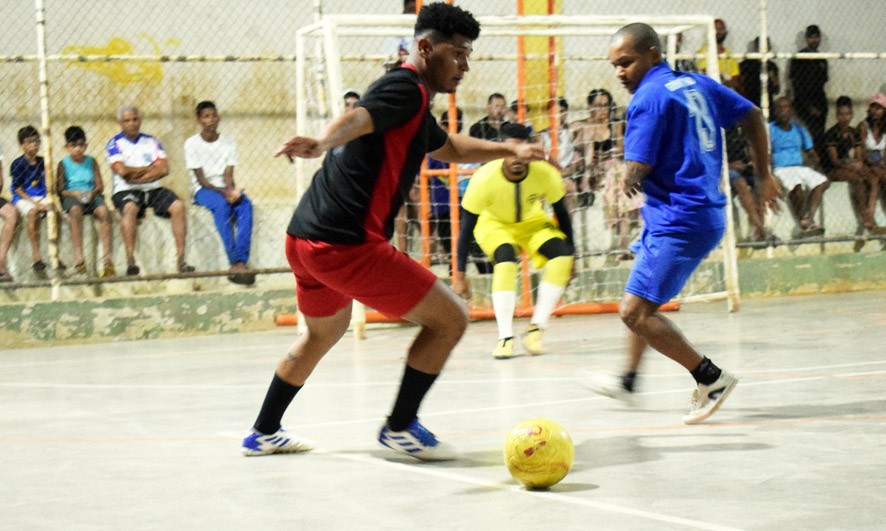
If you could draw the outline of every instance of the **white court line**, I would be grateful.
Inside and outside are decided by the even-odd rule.
[[[515,485],[507,485],[432,468],[393,462],[365,456],[337,454],[333,452],[322,452],[323,454],[340,459],[379,466],[383,466],[453,481],[525,495],[561,503],[565,503],[608,512],[638,517],[643,519],[712,531],[735,531],[736,528],[636,509],[579,498],[561,493],[538,491],[531,491]]]
[[[101,384],[32,382],[0,382],[0,388],[39,388],[62,389],[118,389],[167,390],[171,389],[194,390],[260,389],[265,388],[267,384]],[[800,377],[752,382],[742,382],[742,387],[758,386],[836,378],[866,376],[886,373],[886,369],[872,371]],[[554,405],[600,399],[605,397],[595,396],[585,398],[561,400],[509,406],[501,406],[457,411],[457,413],[490,411],[520,408],[529,405]],[[319,382],[310,384],[310,388],[337,387],[360,387],[379,386],[386,387],[395,386],[399,383],[393,380],[386,382]],[[762,371],[747,371],[751,373],[758,372],[798,372],[836,368],[845,368],[886,363],[885,361],[880,361],[791,369],[774,369]],[[582,378],[568,377],[554,377],[550,378],[515,378],[503,381],[514,382],[576,381]],[[489,384],[489,379],[484,380],[441,380],[435,385],[456,384]],[[686,388],[638,392],[638,396],[680,393],[687,392]],[[448,411],[424,416],[450,414]]]

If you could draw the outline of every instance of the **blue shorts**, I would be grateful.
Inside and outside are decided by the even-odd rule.
[[[651,232],[645,227],[639,241],[639,247],[635,262],[624,291],[659,304],[664,304],[679,294],[689,277],[699,264],[717,245],[723,236],[724,228],[692,232]]]

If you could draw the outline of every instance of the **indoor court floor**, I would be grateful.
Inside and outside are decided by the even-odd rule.
[[[376,434],[393,401],[402,370],[403,354],[418,329],[404,326],[370,329],[367,340],[357,341],[349,333],[325,359],[285,415],[285,427],[316,442],[312,453],[245,458],[238,453],[241,438],[252,424],[277,361],[297,333],[293,327],[258,333],[0,351],[0,530],[468,530],[885,529],[886,516],[886,291],[744,301],[740,313],[728,314],[724,302],[691,304],[669,315],[702,352],[743,379],[721,410],[701,426],[681,424],[694,382],[678,365],[650,351],[639,383],[641,403],[635,409],[592,394],[579,383],[585,371],[617,370],[623,358],[624,328],[616,315],[557,318],[548,327],[545,355],[496,362],[489,354],[496,340],[495,322],[473,322],[420,411],[424,425],[463,451],[462,461],[424,464],[378,446]],[[511,479],[502,461],[503,440],[511,427],[532,416],[554,419],[570,432],[576,447],[574,468],[562,482],[547,491],[527,491]]]

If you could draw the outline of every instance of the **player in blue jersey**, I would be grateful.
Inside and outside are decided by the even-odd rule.
[[[741,125],[751,148],[754,167],[758,169],[761,202],[776,209],[780,191],[770,171],[766,131],[760,110],[743,97],[703,75],[675,71],[662,59],[660,38],[647,24],[635,23],[622,27],[611,39],[609,54],[618,80],[633,96],[627,110],[624,157],[627,165],[627,175],[622,187],[629,197],[644,191],[647,200],[642,210],[644,225],[637,257],[626,286],[620,309],[621,318],[629,329],[627,369],[622,376],[610,379],[593,378],[586,383],[595,391],[610,397],[627,399],[631,397],[642,355],[648,345],[684,366],[698,383],[684,423],[691,424],[703,421],[716,411],[738,382],[735,376],[719,368],[690,345],[675,325],[658,311],[660,306],[678,294],[692,272],[721,239],[725,226],[725,198],[720,189],[723,150],[721,129]]]

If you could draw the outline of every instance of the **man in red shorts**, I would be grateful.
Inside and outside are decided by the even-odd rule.
[[[278,150],[278,156],[312,158],[328,153],[296,210],[287,231],[286,254],[296,278],[298,305],[305,318],[307,332],[299,337],[279,364],[253,429],[243,441],[242,452],[247,455],[300,452],[311,448],[281,429],[282,415],[320,360],[345,334],[351,318],[351,300],[356,300],[387,315],[415,322],[423,327],[409,349],[401,386],[391,413],[379,434],[379,443],[396,451],[424,460],[451,460],[458,456],[451,446],[436,439],[417,419],[418,408],[467,326],[466,308],[456,295],[430,272],[389,244],[395,216],[406,198],[426,152],[438,160],[450,162],[483,162],[509,156],[535,161],[545,156],[540,145],[496,143],[444,132],[429,112],[429,104],[435,93],[453,93],[467,71],[473,41],[479,34],[479,25],[470,13],[449,4],[431,3],[419,12],[409,59],[372,84],[356,107],[331,124],[320,138],[293,137]]]

